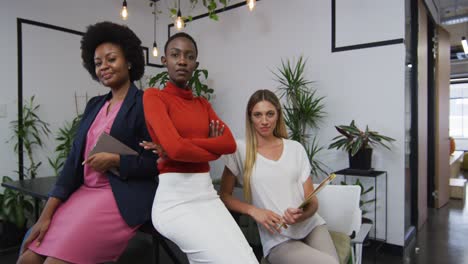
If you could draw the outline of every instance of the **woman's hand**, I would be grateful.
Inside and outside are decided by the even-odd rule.
[[[209,136],[207,137],[212,138],[217,137],[222,135],[224,131],[225,127],[225,126],[220,124],[219,120],[213,121],[215,120],[211,120],[211,121],[209,124]]]
[[[44,219],[39,218],[39,219],[36,224],[34,224],[29,235],[25,241],[20,251],[20,255],[21,253],[22,255],[32,241],[36,239],[36,246],[39,247],[49,227],[51,221],[52,220],[48,218]]]
[[[252,216],[256,222],[260,224],[272,234],[281,232],[279,224],[281,223],[281,216],[269,210],[257,208],[254,208],[250,214],[251,218]]]
[[[162,146],[153,142],[142,141],[142,142],[138,144],[146,150],[153,150],[151,151],[159,156],[159,157],[157,161],[158,163],[162,161],[167,158],[167,154],[163,148],[162,147]]]
[[[86,164],[95,170],[95,171],[102,172],[108,171],[110,168],[115,167],[119,167],[120,160],[120,156],[117,154],[105,152],[101,152],[92,155],[86,159],[83,163],[83,165]]]
[[[292,208],[287,208],[289,209],[285,210],[283,217],[283,222],[289,225],[292,225],[302,221],[303,214],[303,210],[302,209]]]

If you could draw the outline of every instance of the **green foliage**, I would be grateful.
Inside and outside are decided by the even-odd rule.
[[[33,213],[34,206],[32,198],[23,195],[19,192],[12,189],[6,188],[3,194],[0,194],[0,218],[4,220],[12,223],[16,225],[20,229],[25,228],[27,220],[26,213]],[[10,177],[6,176],[2,176],[2,183],[14,181]]]
[[[154,87],[163,88],[169,79],[169,75],[167,71],[163,71],[163,72],[157,74],[156,76],[150,77],[149,83],[149,87]]]
[[[311,164],[311,174],[316,176],[321,175],[326,175],[327,173],[326,169],[325,169],[327,166],[317,158],[317,154],[321,151],[323,150],[323,146],[319,146],[318,142],[315,136],[314,138],[313,136],[312,140],[309,145],[304,145],[307,154],[310,162]]]
[[[353,185],[359,186],[361,190],[360,194],[361,196],[361,197],[370,192],[374,190],[374,186],[372,186],[367,189],[365,189],[363,185],[359,179],[356,179],[356,181]],[[367,204],[371,204],[375,202],[377,200],[374,198],[375,199],[363,200],[362,197],[359,203],[361,211],[362,209],[362,214],[363,216],[370,212],[366,210],[362,207]],[[342,181],[341,180],[341,185],[348,185],[346,182]],[[371,220],[367,218],[366,219],[372,223],[372,220]]]
[[[311,135],[307,132],[313,129],[318,129],[321,121],[325,116],[324,106],[323,102],[324,98],[316,95],[316,91],[311,88],[313,82],[305,79],[305,72],[306,60],[301,56],[294,65],[288,60],[282,62],[281,67],[277,68],[277,72],[273,72],[279,85],[280,97],[285,97],[287,102],[283,104],[285,122],[289,130],[289,137],[293,140],[300,142],[305,148],[312,166],[311,173],[317,176],[321,174],[327,174],[326,169],[326,165],[317,159],[317,154],[324,148],[319,146],[315,135],[311,140]]]
[[[14,134],[11,139],[15,141],[14,148],[15,153],[18,153],[19,147],[19,139],[23,139],[23,151],[26,152],[30,167],[24,166],[25,172],[23,177],[34,179],[37,175],[37,169],[41,166],[41,162],[35,163],[33,152],[38,148],[43,148],[42,136],[48,136],[50,132],[48,123],[44,122],[37,114],[41,106],[34,102],[35,96],[32,96],[27,103],[24,104],[22,108],[22,124],[21,126],[19,120],[10,121],[10,126]],[[6,188],[3,194],[0,194],[0,217],[6,221],[13,223],[19,228],[25,228],[27,220],[26,215],[28,212],[33,213],[34,205],[31,198],[26,196],[19,192],[11,189]],[[9,182],[14,181],[9,177],[3,175],[2,182]]]
[[[204,97],[208,100],[210,100],[212,95],[214,91],[214,89],[209,88],[208,85],[203,83],[200,79],[202,75],[205,82],[208,78],[208,71],[205,69],[198,69],[196,70],[195,70],[188,84],[189,87],[191,87],[195,96],[200,96]]]
[[[208,85],[204,83],[208,78],[208,70],[204,69],[198,69],[194,71],[192,76],[187,85],[192,88],[192,93],[193,91],[194,96],[201,96],[209,100],[210,100],[213,93],[214,93],[214,89],[208,87]],[[155,76],[150,78],[149,85],[150,87],[154,87],[163,88],[169,80],[169,76],[167,71],[165,71],[160,73]]]
[[[355,124],[353,119],[349,126],[344,125],[336,126],[335,127],[340,134],[340,135],[333,138],[333,142],[329,145],[329,149],[335,148],[338,149],[342,149],[351,153],[353,157],[360,149],[371,148],[374,146],[379,145],[384,147],[390,150],[389,146],[384,143],[389,142],[395,141],[395,139],[379,134],[378,132],[369,130],[367,125],[365,131],[360,130]]]
[[[71,150],[72,144],[76,134],[82,115],[78,115],[73,119],[71,123],[67,121],[62,128],[59,128],[55,140],[59,143],[55,149],[56,156],[55,159],[48,158],[49,164],[53,169],[55,175],[58,175],[63,166],[66,159]]]
[[[222,5],[224,9],[228,4],[230,0],[201,0],[201,4],[207,9],[209,18],[215,21],[219,21],[219,17],[215,12],[218,7]],[[175,17],[177,16],[178,8],[177,2],[174,2],[174,7],[169,9],[169,10],[171,17]],[[197,0],[190,0],[191,7],[192,11],[200,2]],[[191,16],[182,16],[183,21],[192,21],[193,17]]]
[[[213,20],[218,21],[219,19],[218,15],[215,12],[219,4],[221,7],[221,5],[225,8],[227,5],[229,1],[230,0],[202,0],[202,3],[204,7],[208,10],[209,18]],[[198,4],[198,0],[190,0],[192,7],[194,7]]]
[[[24,104],[22,110],[22,125],[19,124],[19,120],[15,120],[9,123],[14,133],[11,139],[15,141],[14,149],[15,153],[18,153],[18,144],[20,137],[23,141],[23,149],[26,153],[29,161],[30,166],[25,168],[26,170],[25,177],[35,178],[37,175],[37,171],[42,162],[36,163],[33,156],[33,151],[37,148],[42,148],[43,146],[42,135],[47,137],[50,133],[49,124],[44,122],[37,114],[41,105],[37,105],[34,101],[35,97],[32,95],[28,103]]]

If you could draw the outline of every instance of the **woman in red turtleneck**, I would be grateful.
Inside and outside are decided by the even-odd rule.
[[[235,141],[229,129],[218,117],[207,100],[200,97],[194,97],[191,89],[187,84],[198,64],[197,59],[198,52],[196,44],[192,37],[185,33],[178,33],[169,38],[165,46],[165,56],[160,59],[167,68],[170,79],[163,90],[147,89],[144,94],[143,100],[145,116],[148,129],[153,141],[161,147],[159,164],[159,184],[153,204],[152,219],[155,228],[163,235],[174,242],[186,253],[190,263],[258,263],[252,250],[235,222],[214,190],[209,172],[209,162],[218,159],[221,155],[233,153],[236,149]]]

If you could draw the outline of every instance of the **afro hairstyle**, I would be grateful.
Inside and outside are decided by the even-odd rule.
[[[105,21],[107,22],[101,22],[88,26],[87,30],[83,36],[81,42],[81,55],[84,66],[94,80],[98,81],[98,77],[96,76],[94,58],[95,51],[98,46],[104,43],[111,43],[117,45],[121,48],[126,59],[131,65],[129,72],[130,81],[138,80],[143,76],[145,64],[143,50],[141,46],[141,41],[131,29],[127,27],[127,26]]]

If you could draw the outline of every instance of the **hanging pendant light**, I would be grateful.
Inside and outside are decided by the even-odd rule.
[[[128,15],[127,4],[126,0],[124,0],[122,5],[121,14],[120,12],[121,17],[123,20],[127,20],[128,19]]]
[[[185,26],[184,19],[183,21],[180,9],[180,0],[178,2],[178,8],[177,17],[174,24],[175,24],[177,30],[180,30],[184,28]]]
[[[156,42],[154,42],[153,45],[153,49],[152,53],[154,57],[157,57],[159,53]]]
[[[153,10],[154,18],[154,37],[153,48],[152,53],[154,57],[157,57],[158,55],[158,50],[156,42],[156,10],[157,12],[156,7],[156,1],[152,4],[154,4],[154,12]]]
[[[247,5],[250,11],[253,11],[255,7],[256,3],[256,0],[245,0],[247,1]]]

